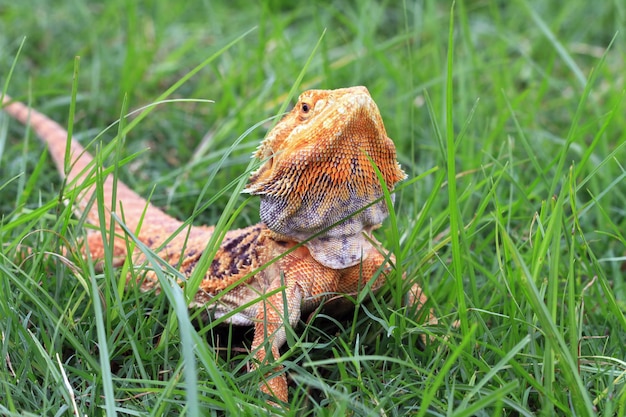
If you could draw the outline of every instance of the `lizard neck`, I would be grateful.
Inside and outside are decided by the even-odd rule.
[[[274,234],[288,240],[293,240],[304,243],[313,258],[321,264],[332,269],[341,269],[350,267],[358,264],[372,248],[372,231],[379,227],[382,222],[388,215],[388,210],[383,200],[355,214],[360,209],[365,205],[360,199],[351,197],[340,203],[343,209],[339,209],[334,205],[325,205],[316,203],[300,205],[296,211],[289,210],[288,201],[270,196],[261,196],[260,218]]]

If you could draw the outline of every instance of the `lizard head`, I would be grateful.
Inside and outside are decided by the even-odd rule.
[[[357,265],[372,247],[367,235],[388,216],[388,208],[383,200],[361,210],[382,196],[382,187],[371,162],[378,167],[389,190],[406,176],[397,162],[395,146],[387,136],[378,108],[365,87],[352,87],[335,90],[310,90],[301,94],[295,107],[272,129],[254,155],[265,162],[252,174],[245,192],[261,196],[261,220],[274,232],[297,241],[304,241],[312,257],[325,266],[336,269]],[[322,231],[337,223],[335,227]]]

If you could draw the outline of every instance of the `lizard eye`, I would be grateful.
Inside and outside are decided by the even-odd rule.
[[[299,114],[298,116],[301,121],[307,120],[311,115],[311,111],[313,110],[313,107],[311,103],[307,101],[301,101],[299,104]]]

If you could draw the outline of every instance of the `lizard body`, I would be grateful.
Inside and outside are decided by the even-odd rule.
[[[395,145],[387,136],[379,111],[365,87],[353,87],[337,90],[311,90],[303,93],[295,106],[268,134],[254,155],[265,161],[251,176],[245,192],[261,196],[261,224],[227,232],[193,300],[194,305],[208,307],[216,317],[224,316],[245,303],[250,306],[227,319],[231,324],[255,326],[252,348],[257,362],[271,364],[279,358],[279,349],[285,342],[285,323],[295,325],[302,315],[333,296],[358,292],[378,273],[374,289],[384,282],[388,258],[376,248],[380,246],[371,233],[387,217],[388,209],[383,201],[372,204],[384,194],[371,162],[377,165],[389,189],[405,177],[396,159]],[[188,226],[158,209],[120,182],[116,184],[117,207],[111,207],[114,185],[113,177],[109,174],[103,184],[104,201],[108,211],[123,211],[125,224],[147,246],[187,277],[191,275],[213,232],[213,226]],[[81,184],[93,174],[93,159],[77,141],[71,140],[69,165],[64,165],[68,132],[46,116],[6,96],[3,100],[4,111],[25,124],[29,124],[47,146],[54,162],[69,184]],[[95,191],[96,184],[84,187],[76,201],[76,211],[85,213],[89,222],[98,225],[101,221],[95,204],[88,204]],[[268,376],[260,389],[285,403],[288,399],[286,376],[282,371]],[[101,233],[92,231],[86,235],[85,249],[96,261],[105,255]],[[124,233],[119,225],[115,225],[114,254],[118,266],[127,257]],[[159,286],[155,273],[148,270],[141,285],[145,291]],[[410,293],[410,300],[419,307],[427,300],[416,284]],[[132,254],[134,265],[145,262],[143,254],[138,250]],[[256,273],[251,273],[276,258],[275,262]]]

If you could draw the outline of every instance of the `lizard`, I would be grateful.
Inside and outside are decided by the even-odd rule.
[[[374,291],[382,286],[395,258],[384,253],[372,233],[387,218],[389,210],[383,198],[383,189],[373,164],[377,167],[390,192],[406,176],[397,161],[395,145],[387,135],[379,110],[366,87],[358,86],[333,90],[308,90],[300,95],[296,104],[268,133],[253,155],[261,161],[259,168],[251,174],[244,192],[260,197],[260,223],[241,229],[227,231],[191,305],[204,306],[217,318],[226,316],[230,324],[254,326],[252,370],[263,364],[273,366],[280,358],[279,349],[286,341],[286,324],[296,325],[302,314],[312,311],[323,302],[338,295],[355,294],[371,280]],[[196,266],[214,230],[213,226],[188,226],[185,233],[172,234],[184,229],[183,223],[160,210],[109,174],[101,184],[107,212],[123,212],[126,226],[149,248],[156,251],[159,257],[188,277]],[[21,123],[29,125],[46,146],[60,174],[66,177],[67,184],[77,186],[93,175],[93,158],[76,139],[70,138],[68,166],[65,158],[68,132],[52,119],[22,103],[3,95],[3,110]],[[278,364],[272,373],[262,379],[260,390],[269,396],[269,403],[288,401],[287,378]],[[111,215],[101,219],[95,204],[88,204],[96,190],[96,183],[82,187],[76,200],[74,210],[85,215],[88,222],[97,225],[104,221],[109,231]],[[135,266],[145,262],[145,257],[139,249],[129,255],[121,226],[116,223],[113,241],[114,266],[119,266],[130,255]],[[104,257],[104,240],[100,231],[89,231],[86,236],[83,250],[95,261]],[[413,283],[408,294],[408,301],[419,309],[428,301],[419,285]],[[140,285],[143,291],[158,289],[158,279],[153,271],[147,270]],[[117,206],[111,204],[114,186],[116,190]],[[249,305],[233,315],[233,310],[244,305]]]

